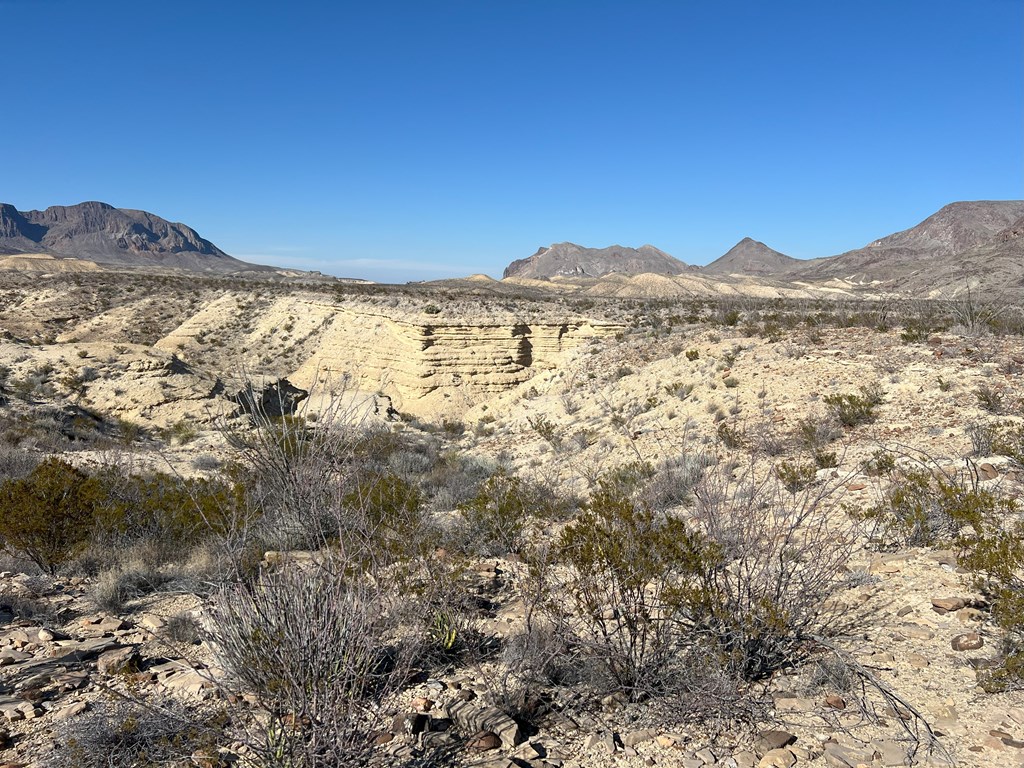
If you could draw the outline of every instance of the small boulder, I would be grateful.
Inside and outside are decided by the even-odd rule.
[[[951,646],[954,651],[970,651],[980,649],[984,644],[983,638],[976,632],[970,632],[957,635],[951,640]]]
[[[481,731],[476,734],[466,741],[466,749],[478,752],[488,751],[500,748],[502,745],[502,740],[498,735],[490,731]]]

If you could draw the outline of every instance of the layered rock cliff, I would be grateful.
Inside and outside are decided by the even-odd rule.
[[[481,320],[390,317],[360,308],[341,308],[319,338],[315,353],[288,378],[304,388],[338,390],[354,380],[361,391],[386,396],[397,410],[416,415],[456,414],[483,400],[526,381],[540,371],[553,367],[561,354],[589,340],[621,331],[621,324],[574,319],[563,322],[547,320],[517,322],[514,318]]]

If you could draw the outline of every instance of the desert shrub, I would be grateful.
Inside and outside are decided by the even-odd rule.
[[[699,350],[695,349],[691,349],[686,351],[686,356],[687,360],[691,361],[695,361],[699,359],[700,355]]]
[[[838,394],[826,395],[822,400],[831,408],[833,413],[840,423],[848,427],[852,427],[872,422],[876,417],[875,408],[883,402],[881,389],[877,384],[861,387],[860,394]]]
[[[31,473],[39,463],[40,459],[37,455],[22,449],[0,444],[0,482],[15,479],[22,479]]]
[[[450,511],[474,496],[482,483],[496,471],[496,467],[488,461],[459,453],[449,452],[441,455],[436,463],[418,478],[419,486],[429,501],[429,507],[436,511]]]
[[[690,587],[690,576],[718,563],[718,554],[677,518],[661,515],[632,501],[620,483],[602,482],[579,518],[564,530],[558,542],[559,557],[570,569],[569,581],[564,587],[571,612],[560,616],[617,687],[636,700],[665,686],[672,664],[679,656],[686,632],[677,611],[677,594]]]
[[[1021,575],[1024,570],[1024,523],[1017,514],[1010,520],[998,515],[984,514],[966,532],[962,532],[958,540],[958,561],[960,565],[978,574],[978,584],[992,607],[993,617],[1005,632],[1000,645],[999,664],[981,677],[981,685],[990,692],[1024,688],[1024,579]],[[1009,504],[1005,504],[1002,511],[1016,508]]]
[[[900,338],[907,343],[919,343],[927,341],[928,336],[933,330],[929,324],[919,319],[909,319],[905,321],[904,328],[900,334]]]
[[[241,525],[250,513],[245,504],[243,487],[217,479],[187,478],[161,473],[152,473],[137,475],[125,474],[116,467],[108,467],[93,477],[101,492],[101,500],[97,503],[93,539],[99,545],[112,546],[124,550],[134,544],[145,542],[156,546],[156,557],[180,558],[183,551],[212,535],[225,536],[233,528]]]
[[[815,481],[817,468],[815,465],[794,463],[784,460],[776,465],[774,469],[775,474],[789,493],[796,493],[804,489]]]
[[[528,421],[531,427],[537,434],[554,448],[560,448],[562,443],[561,437],[558,433],[554,424],[542,414],[535,417],[528,417]]]
[[[839,466],[839,459],[836,451],[830,450],[823,447],[819,447],[811,450],[811,455],[815,465],[819,469],[835,468]]]
[[[976,388],[974,392],[979,406],[988,412],[997,414],[1003,411],[1003,395],[1000,390],[988,384],[983,382]]]
[[[795,495],[785,492],[776,478],[752,465],[734,475],[727,467],[708,473],[695,491],[694,525],[702,538],[714,545],[722,563],[705,576],[703,589],[689,592],[687,608],[695,629],[720,655],[727,669],[746,680],[761,679],[784,667],[797,664],[818,649],[816,638],[826,637],[835,630],[840,618],[829,599],[841,585],[852,544],[840,518],[833,514],[830,485],[820,485]]]
[[[881,448],[874,452],[871,458],[865,462],[863,469],[868,475],[875,476],[891,475],[897,468],[896,455]]]
[[[787,448],[786,442],[774,423],[767,419],[760,419],[753,424],[747,434],[750,450],[755,453],[762,454],[766,456],[777,456],[783,454]]]
[[[0,537],[5,547],[27,558],[45,571],[52,574],[84,547],[89,537],[102,493],[99,484],[85,473],[60,460],[50,458],[39,464],[25,479],[9,480],[0,485]]]
[[[922,462],[917,466],[892,475],[891,482],[881,501],[865,512],[865,518],[874,525],[873,537],[885,547],[953,545],[965,531],[973,531],[974,536],[982,535],[991,524],[987,521],[1012,519],[1016,511],[1015,502],[981,486],[976,477],[958,476],[937,471]]]
[[[799,444],[809,451],[813,451],[834,441],[842,435],[842,431],[832,413],[823,416],[815,414],[800,419],[797,424],[796,437]]]
[[[490,555],[522,552],[526,540],[527,525],[531,519],[556,519],[565,517],[568,502],[560,499],[548,489],[500,470],[481,484],[476,494],[458,507],[461,523],[456,533],[460,541],[461,548],[476,554]]]
[[[716,433],[721,443],[728,449],[738,449],[744,447],[746,443],[746,435],[740,426],[733,424],[729,424],[723,421],[716,427]]]
[[[998,429],[997,425],[990,423],[975,422],[965,426],[965,431],[971,442],[971,455],[976,456],[991,456],[995,451],[995,444],[998,438]]]
[[[90,587],[90,595],[94,603],[100,608],[111,613],[118,613],[123,611],[127,602],[153,592],[169,579],[153,562],[140,559],[134,559],[128,563],[120,564],[99,574]]]
[[[237,486],[245,489],[245,505],[252,510],[251,521],[239,537],[225,542],[230,549],[244,549],[255,541],[274,549],[292,549],[315,548],[338,537],[344,517],[343,497],[352,484],[381,473],[389,458],[400,447],[397,438],[389,431],[368,429],[350,412],[340,407],[323,413],[314,427],[301,414],[282,417],[271,417],[257,408],[250,415],[251,424],[243,427],[224,423],[218,425],[234,451],[231,477]]]
[[[432,548],[438,543],[438,535],[422,512],[422,495],[418,488],[395,474],[386,473],[357,481],[342,498],[344,513],[339,524],[338,543],[349,555],[365,562],[378,561],[382,563],[407,559]]]
[[[153,768],[157,766],[177,764],[191,755],[213,754],[228,722],[224,712],[213,708],[203,709],[190,708],[171,699],[156,701],[134,701],[130,699],[118,699],[111,701],[101,699],[94,702],[91,711],[65,721],[59,728],[61,738],[45,764],[59,768]]]
[[[655,509],[662,509],[683,504],[692,500],[692,492],[707,468],[714,465],[716,458],[708,453],[684,453],[677,457],[665,460],[653,470],[640,487],[638,493],[643,502]]]
[[[688,664],[700,662],[718,683],[759,680],[800,661],[816,649],[816,638],[828,634],[837,618],[827,600],[840,585],[850,546],[827,509],[828,488],[798,498],[783,491],[773,475],[758,480],[753,467],[735,479],[728,468],[707,473],[694,490],[695,506],[688,519],[656,511],[629,498],[619,486],[602,483],[579,518],[564,530],[557,547],[570,576],[564,587],[570,610],[559,617],[620,690],[632,697],[699,689],[701,683],[685,672]]]
[[[304,767],[363,766],[374,750],[372,733],[386,725],[387,697],[397,691],[407,676],[418,638],[408,632],[399,633],[398,597],[381,582],[360,576],[353,563],[329,558],[320,563],[301,568],[293,564],[261,574],[254,582],[235,585],[222,591],[215,601],[210,639],[235,691],[254,697],[262,727],[248,745],[263,765]]]

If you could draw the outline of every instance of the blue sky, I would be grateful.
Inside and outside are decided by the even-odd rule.
[[[407,2],[264,2],[0,0],[5,77],[2,91],[0,200],[24,209],[99,200],[185,222],[230,253],[250,260],[386,281],[416,280],[484,272],[498,277],[508,262],[565,239],[590,246],[653,244],[690,263],[708,263],[747,235],[801,259],[836,254],[916,223],[950,201],[1024,198],[1024,4],[1018,0],[866,0],[857,3],[652,0],[414,0]]]

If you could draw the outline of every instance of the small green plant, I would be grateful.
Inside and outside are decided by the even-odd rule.
[[[528,417],[528,421],[531,427],[537,434],[554,448],[560,448],[562,444],[562,440],[554,424],[542,414],[535,417]]]
[[[839,422],[845,426],[852,427],[872,422],[876,417],[875,408],[883,402],[882,390],[878,384],[861,387],[860,394],[838,394],[826,395],[822,400],[828,405]]]
[[[775,466],[774,472],[788,492],[795,494],[815,482],[817,466],[811,464],[797,464],[784,460]]]
[[[699,359],[700,355],[699,350],[695,349],[691,349],[686,351],[686,358],[690,361],[695,361]]]
[[[836,452],[822,447],[816,447],[811,450],[811,455],[816,467],[820,469],[834,468],[839,466],[838,457]]]
[[[424,314],[432,315],[436,315],[440,313],[441,309],[437,306],[433,304],[429,304],[423,308]]]

